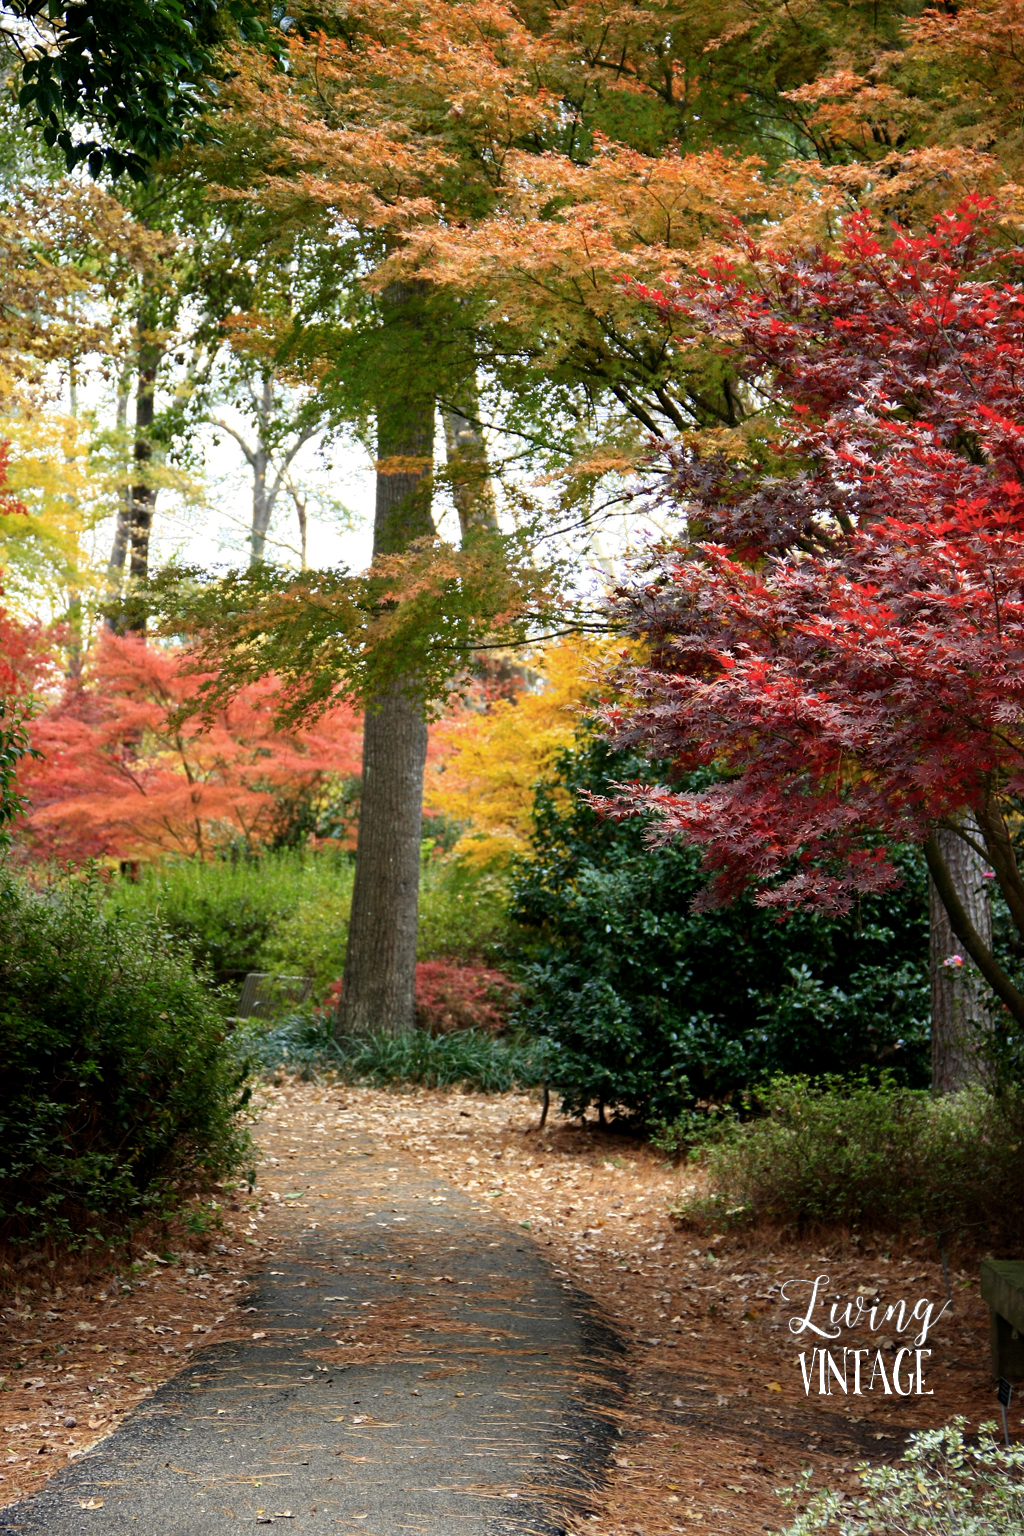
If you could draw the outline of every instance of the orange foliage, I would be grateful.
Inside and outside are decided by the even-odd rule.
[[[138,638],[103,635],[84,680],[69,682],[60,698],[33,723],[32,741],[43,757],[23,765],[18,788],[32,803],[23,828],[27,845],[38,857],[146,859],[168,855],[206,858],[227,842],[256,847],[272,841],[281,821],[282,802],[360,771],[361,725],[350,706],[336,705],[311,727],[282,729],[273,722],[275,684],[271,678],[246,687],[219,709],[207,729],[201,717],[198,695],[203,676],[186,672],[180,653],[151,646]]]

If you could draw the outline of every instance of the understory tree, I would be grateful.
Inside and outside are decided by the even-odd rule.
[[[751,892],[759,906],[847,912],[854,901],[898,884],[893,845],[919,844],[960,951],[947,958],[950,971],[974,966],[999,1002],[994,1024],[1017,1035],[1024,1026],[1024,999],[1010,965],[997,958],[975,897],[957,886],[949,842],[977,854],[968,881],[990,878],[1024,939],[1024,884],[1019,865],[1024,746],[1020,728],[1024,645],[1024,428],[1019,381],[1024,355],[1024,288],[1016,278],[1021,258],[993,205],[974,198],[938,220],[930,237],[874,228],[865,214],[850,221],[840,250],[776,250],[745,239],[688,288],[651,300],[715,335],[743,387],[764,404],[742,442],[707,456],[686,440],[667,449],[667,494],[686,519],[688,539],[653,551],[618,597],[615,616],[647,645],[647,660],[621,669],[622,700],[604,714],[612,739],[670,763],[676,775],[715,765],[716,779],[702,789],[632,784],[604,802],[611,815],[646,814],[652,842],[679,840],[702,847],[709,882],[700,902],[709,908]],[[982,1071],[984,1036],[963,1039],[971,1010],[950,1018],[962,1038],[934,1040],[935,1085],[956,1087]]]

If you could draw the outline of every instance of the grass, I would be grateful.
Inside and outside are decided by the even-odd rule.
[[[381,1033],[335,1038],[329,1021],[297,1014],[271,1026],[244,1026],[234,1036],[238,1051],[266,1073],[282,1067],[308,1080],[330,1072],[346,1082],[380,1086],[466,1087],[483,1092],[500,1093],[539,1085],[545,1078],[545,1051],[542,1042],[468,1030],[437,1036],[418,1030],[395,1036]]]

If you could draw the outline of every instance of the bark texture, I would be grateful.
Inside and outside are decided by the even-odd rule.
[[[992,1026],[986,999],[991,997],[988,986],[954,931],[934,879],[929,876],[931,1007],[932,1087],[935,1093],[949,1093],[984,1079],[984,1033]],[[986,948],[992,950],[992,921],[985,860],[955,831],[940,828],[934,835],[938,851],[967,916]],[[944,964],[954,956],[961,956],[962,966]]]
[[[427,733],[423,712],[416,702],[396,691],[365,716],[360,812],[352,908],[338,1021],[340,1033],[361,1033],[373,1030],[396,1034],[415,1027],[415,981],[422,800]]]
[[[337,1023],[339,1034],[373,1031],[398,1033],[415,1028],[414,998],[423,781],[427,735],[422,704],[395,688],[367,710],[364,725],[363,767],[352,911]],[[435,411],[433,394],[411,391],[403,397],[389,396],[378,408],[374,556],[402,552],[415,540],[435,534],[431,513],[431,478]],[[395,327],[400,342],[403,325],[416,325],[406,312],[416,294],[396,287],[386,295],[385,316]]]

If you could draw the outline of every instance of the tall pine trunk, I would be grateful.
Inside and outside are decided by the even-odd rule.
[[[954,933],[948,915],[933,881],[929,876],[932,1088],[935,1093],[948,1093],[983,1080],[985,1036],[992,1023],[986,1000],[991,1001],[990,990]],[[940,829],[934,834],[942,857],[971,922],[988,948],[992,945],[992,916],[983,857],[953,830]],[[955,955],[961,958],[963,965],[946,965]]]
[[[337,1022],[339,1034],[379,1031],[396,1034],[415,1027],[414,999],[423,783],[427,738],[423,703],[395,687],[367,709],[364,722],[363,768],[352,909]],[[415,390],[416,368],[409,365],[410,386],[407,395],[389,394],[378,406],[374,556],[402,552],[415,540],[434,535],[431,502],[435,404],[433,395]],[[385,318],[400,338],[403,327],[416,324],[409,314],[416,291],[395,285],[384,297]]]

